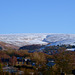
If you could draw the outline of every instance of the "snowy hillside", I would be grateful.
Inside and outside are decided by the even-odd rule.
[[[59,45],[66,44],[75,45],[75,34],[52,34],[47,36],[45,36],[47,37],[43,40],[48,42],[52,44],[49,45]]]
[[[75,45],[75,34],[59,34],[45,33],[35,33],[37,34],[31,33],[33,34],[27,33],[29,34],[7,34],[3,35],[5,34],[2,35],[1,33],[0,37],[0,41],[11,44],[18,46],[30,45],[35,44],[40,44],[43,45],[41,44],[47,45],[45,44],[52,43],[49,45],[56,45],[60,44],[58,45],[64,44],[68,44]]]
[[[44,34],[9,34],[7,35],[0,35],[0,41],[11,44],[18,46],[30,45],[35,44],[47,44],[47,42],[42,41],[45,37],[46,39],[46,34],[42,35]]]

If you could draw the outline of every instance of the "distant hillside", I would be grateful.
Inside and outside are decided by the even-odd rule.
[[[20,49],[25,50],[32,50],[39,49],[43,46],[39,45],[25,45],[27,46],[20,47],[19,50],[22,50]]]
[[[38,33],[34,34],[36,33],[30,33],[32,34],[29,33],[27,34],[7,34],[3,35],[5,34],[1,35],[0,36],[0,41],[5,43],[12,44],[12,45],[22,47],[22,46],[31,45],[36,44],[34,45],[38,44],[43,45],[47,45],[49,42],[51,46],[52,45],[59,45],[66,44],[75,45],[75,34],[56,34],[52,33],[54,34],[50,33]]]
[[[14,45],[2,42],[0,42],[0,50],[4,50],[11,49],[18,49],[19,47]]]

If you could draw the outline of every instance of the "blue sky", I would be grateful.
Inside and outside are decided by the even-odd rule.
[[[75,34],[75,0],[0,0],[0,34],[18,33],[70,33]]]

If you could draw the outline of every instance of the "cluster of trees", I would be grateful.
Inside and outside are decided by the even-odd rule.
[[[63,52],[67,49],[66,48],[65,46],[47,46],[49,47],[44,47],[46,48],[42,51],[45,53],[51,53],[52,55],[55,54]]]
[[[44,46],[37,44],[39,45],[27,45],[19,48],[19,50],[33,50],[38,49]]]
[[[49,52],[51,50],[57,50],[58,52],[57,53],[53,53],[53,55],[48,55],[43,52],[40,52],[28,53],[28,50],[15,50],[9,49],[5,51],[0,51],[0,69],[3,70],[1,69],[3,64],[4,67],[5,63],[1,61],[1,58],[5,59],[9,59],[10,66],[11,64],[12,66],[16,65],[17,59],[17,57],[22,57],[26,58],[27,57],[31,59],[32,61],[36,63],[35,67],[34,68],[30,70],[23,69],[21,70],[26,71],[24,72],[28,74],[31,70],[32,71],[36,74],[34,75],[37,75],[38,72],[40,72],[44,75],[60,75],[62,71],[63,72],[67,74],[71,74],[73,72],[71,71],[75,69],[75,52],[67,51],[65,51],[65,50],[67,46],[60,46],[62,47],[58,46],[49,46],[48,48],[47,46],[44,50],[44,51]],[[48,61],[47,60],[50,59],[54,59],[55,65],[50,67],[46,65]]]
[[[57,71],[57,75],[59,74],[60,75],[61,72],[68,73],[66,74],[71,74],[73,69],[75,69],[75,52],[66,52],[68,51],[57,54],[53,55],[53,57],[55,61],[56,65],[55,66],[55,70]]]

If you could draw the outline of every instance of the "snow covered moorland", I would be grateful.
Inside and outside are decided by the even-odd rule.
[[[26,33],[24,34],[0,34],[0,41],[3,42],[11,44],[18,46],[30,45],[35,44],[47,45],[48,43],[52,43],[49,45],[57,45],[66,44],[75,45],[75,34],[61,34],[47,33],[30,33],[32,34],[28,33],[29,34]]]

